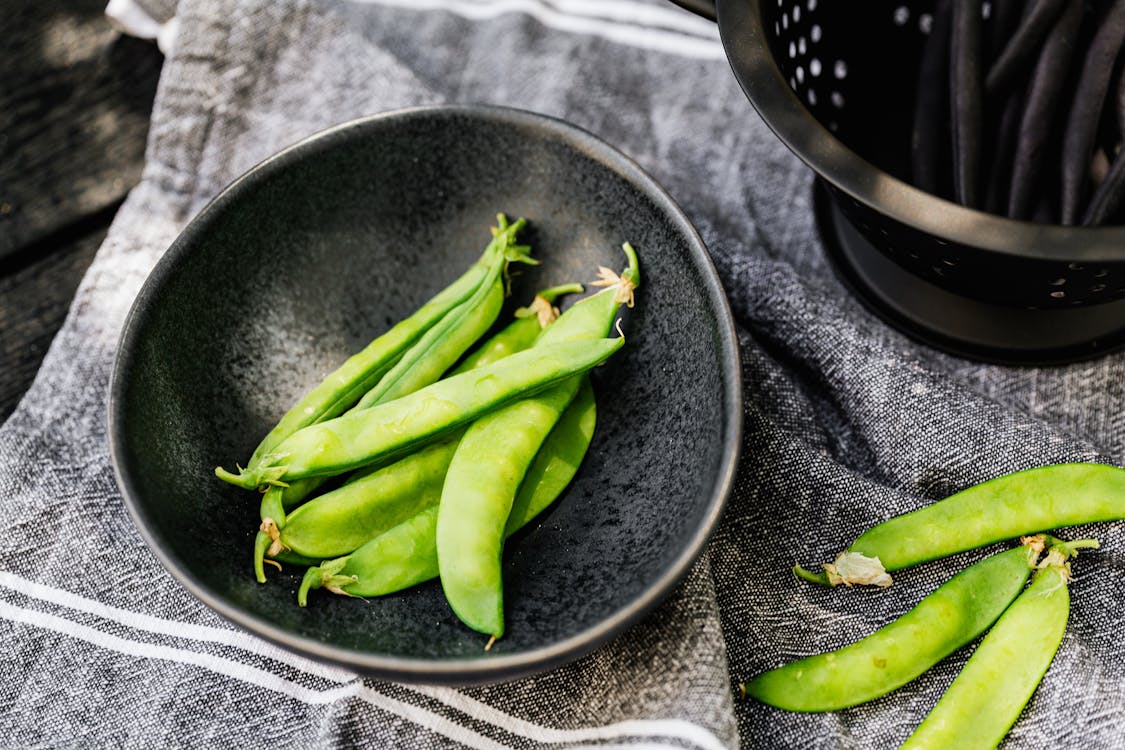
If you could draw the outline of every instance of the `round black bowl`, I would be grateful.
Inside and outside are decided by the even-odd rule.
[[[918,189],[906,182],[919,63],[935,0],[872,0],[858,4],[832,0],[676,0],[683,6],[717,19],[729,62],[747,97],[771,130],[817,174],[817,218],[831,257],[844,280],[878,313],[905,332],[934,345],[973,358],[1016,363],[1050,363],[1089,357],[1125,344],[1125,227],[1073,227],[1013,220],[970,209]]]
[[[739,445],[741,400],[736,340],[726,300],[702,241],[669,196],[630,160],[589,134],[554,119],[514,110],[471,106],[412,109],[360,120],[325,131],[268,159],[231,185],[193,220],[156,266],[133,306],[123,332],[112,382],[109,431],[117,478],[134,521],[163,565],[194,595],[236,624],[299,653],[389,679],[457,684],[504,680],[540,671],[578,657],[619,633],[662,600],[700,553],[730,490]],[[526,303],[535,288],[595,277],[597,266],[623,267],[622,241],[637,247],[643,276],[635,308],[623,314],[626,347],[593,374],[599,412],[593,444],[575,480],[553,507],[507,544],[504,563],[507,634],[486,653],[483,638],[462,626],[444,601],[438,581],[370,602],[314,592],[306,609],[294,601],[301,570],[288,568],[261,586],[251,572],[251,542],[258,523],[257,497],[217,481],[211,470],[245,460],[261,437],[294,401],[341,361],[435,293],[477,258],[499,211],[530,219],[528,238],[542,264],[516,275],[509,307]]]

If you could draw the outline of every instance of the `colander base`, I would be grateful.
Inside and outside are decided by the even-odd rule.
[[[854,229],[818,177],[813,186],[817,225],[827,254],[838,277],[868,309],[897,330],[932,347],[969,359],[1016,365],[1049,365],[1090,359],[1125,346],[1125,300],[1060,309],[1027,309],[991,304],[950,292],[905,270],[881,252]]]

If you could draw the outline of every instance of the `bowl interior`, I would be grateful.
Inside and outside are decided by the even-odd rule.
[[[513,677],[545,668],[597,646],[657,602],[697,555],[724,501],[736,457],[739,425],[737,357],[729,312],[702,243],[666,195],[627,160],[587,134],[546,118],[490,108],[414,109],[329,130],[265,162],[222,194],[185,230],[147,281],[127,324],[114,377],[110,428],[118,476],[134,518],[166,566],[199,597],[238,623],[299,651],[387,677],[460,683]],[[599,421],[592,446],[574,482],[552,508],[506,545],[504,564],[507,634],[486,654],[483,637],[462,626],[446,604],[437,581],[371,602],[314,592],[306,609],[295,605],[301,571],[290,567],[259,586],[250,571],[251,543],[258,522],[257,497],[217,481],[211,470],[245,461],[260,438],[296,399],[352,353],[432,296],[478,257],[498,211],[530,219],[527,237],[542,265],[517,268],[504,320],[542,286],[594,279],[597,266],[623,267],[622,241],[633,242],[641,258],[642,281],[635,308],[623,312],[626,347],[593,374]]]

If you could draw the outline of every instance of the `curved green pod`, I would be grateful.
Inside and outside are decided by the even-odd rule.
[[[1125,469],[1094,463],[1069,463],[1034,468],[1002,476],[973,486],[918,510],[892,518],[873,527],[858,537],[843,554],[846,563],[848,555],[876,558],[884,570],[893,571],[997,542],[1055,529],[1092,523],[1125,519]],[[812,574],[796,569],[803,577],[823,583],[863,583],[868,581],[850,581],[846,575],[833,580],[833,574]]]
[[[582,378],[571,377],[533,396],[524,398],[478,419],[467,429],[454,454],[446,478],[437,515],[436,541],[440,580],[448,603],[464,624],[477,631],[499,639],[504,633],[504,603],[501,559],[506,526],[519,486],[542,444],[577,393]],[[543,334],[531,351],[604,337],[612,327],[620,304],[633,302],[633,292],[639,282],[638,260],[632,246],[623,245],[629,264],[620,276],[605,268],[597,284],[610,287],[576,303]]]
[[[477,631],[499,638],[504,631],[501,555],[507,521],[515,496],[527,470],[542,444],[577,392],[579,378],[570,378],[533,397],[520,400],[505,408],[484,416],[471,425],[457,447],[447,473],[437,514],[436,543],[440,577],[447,601],[462,622]]]
[[[997,747],[1017,720],[1047,671],[1062,640],[1069,616],[1068,568],[1064,564],[1051,564],[1037,572],[1032,583],[1007,610],[978,646],[962,670],[926,718],[901,747],[905,750],[984,750]]]
[[[1025,586],[1035,554],[1025,546],[991,556],[962,571],[925,598],[906,614],[863,639],[836,651],[804,658],[757,676],[740,687],[743,695],[788,711],[805,712],[833,711],[867,702],[884,695],[916,678],[939,661],[975,639],[996,621]]]

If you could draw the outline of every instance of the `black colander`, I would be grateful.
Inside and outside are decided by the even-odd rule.
[[[863,300],[888,321],[914,336],[958,354],[1006,362],[1047,363],[1088,357],[1125,344],[1125,227],[1067,227],[1012,220],[968,209],[908,185],[911,135],[921,53],[932,23],[933,2],[870,0],[683,0],[678,3],[717,20],[728,59],[748,98],[777,136],[817,173],[817,216],[826,245],[842,277]]]

